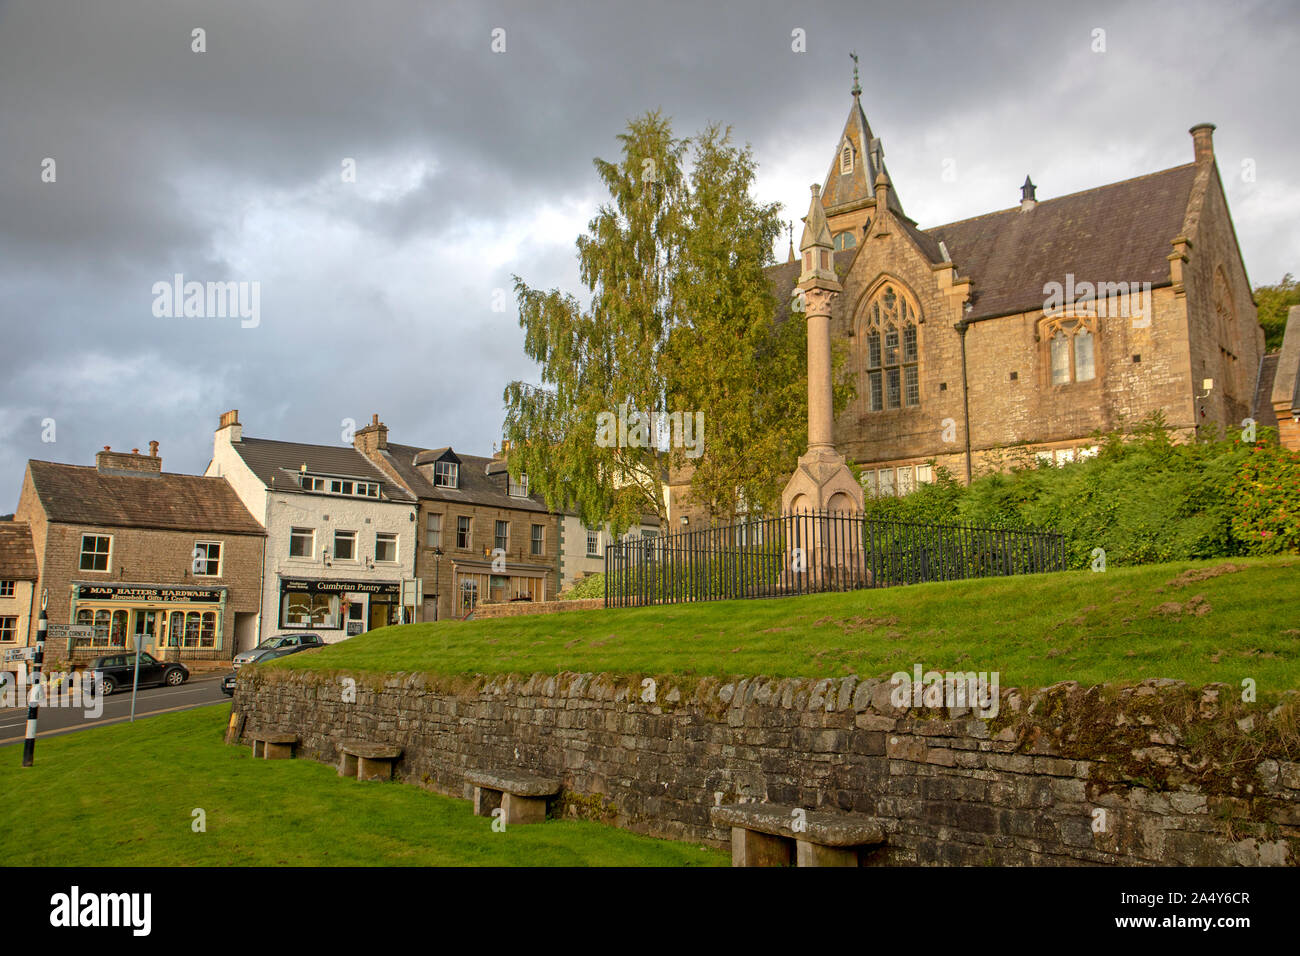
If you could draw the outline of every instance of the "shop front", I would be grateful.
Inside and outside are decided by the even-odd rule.
[[[281,578],[278,625],[285,630],[311,630],[321,632],[325,640],[337,640],[373,629],[401,623],[401,582],[362,582],[358,581]]]
[[[73,583],[71,623],[95,627],[93,637],[79,640],[75,649],[78,658],[101,651],[139,648],[160,657],[217,657],[222,650],[228,591],[225,587],[202,587]]]
[[[506,573],[502,573],[489,562],[455,561],[453,567],[457,599],[456,616],[462,618],[470,615],[479,604],[494,604],[516,602],[540,602],[546,599],[546,580],[554,575],[554,571],[544,566],[510,565]]]

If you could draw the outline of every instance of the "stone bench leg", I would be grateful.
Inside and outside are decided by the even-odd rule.
[[[859,867],[859,857],[857,849],[853,847],[834,847],[798,840],[796,846],[797,867]]]
[[[504,820],[507,825],[540,823],[545,821],[547,809],[547,801],[545,797],[524,797],[506,792],[502,794],[501,804]]]
[[[340,776],[355,778],[357,777],[358,767],[357,759],[354,755],[343,752],[341,754],[338,772]]]
[[[254,759],[260,759],[265,757],[265,749],[266,745],[265,741],[254,739],[252,743],[252,754]]]
[[[287,743],[268,743],[264,744],[264,758],[269,760],[280,759],[291,759],[293,755],[294,745]]]
[[[474,786],[473,811],[475,816],[490,817],[493,811],[502,804],[502,793],[493,789]]]
[[[731,827],[732,847],[732,867],[775,867],[788,866],[792,863],[791,841],[785,838],[739,827]]]
[[[375,780],[388,781],[392,779],[392,769],[394,761],[387,759],[376,759],[361,757],[357,759],[358,768],[357,775],[358,780],[370,781]]]

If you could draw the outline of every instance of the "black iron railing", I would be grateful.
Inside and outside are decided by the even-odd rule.
[[[867,518],[858,513],[800,512],[652,538],[633,538],[608,545],[605,555],[605,606],[614,607],[762,597],[1065,570],[1064,536],[1051,531],[1000,529],[931,524]]]

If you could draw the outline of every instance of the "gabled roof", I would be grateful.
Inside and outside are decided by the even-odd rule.
[[[37,565],[30,532],[30,525],[25,522],[0,521],[0,580],[22,580],[33,581],[37,580]]]
[[[973,279],[972,310],[966,318],[978,319],[1042,309],[1045,299],[1044,286],[1049,282],[1065,283],[1067,274],[1073,274],[1076,282],[1150,282],[1153,288],[1170,284],[1169,263],[1170,243],[1181,231],[1196,170],[1194,163],[1040,202],[1028,212],[1016,207],[924,230],[934,242],[944,242],[959,275]]]
[[[422,500],[432,500],[545,513],[549,510],[540,496],[532,495],[525,497],[511,496],[508,492],[507,478],[502,460],[478,456],[452,454],[459,463],[457,489],[435,486],[420,468],[442,458],[451,448],[430,450],[388,442],[381,454],[406,487]],[[431,450],[441,454],[431,456]]]
[[[1277,358],[1275,377],[1269,392],[1265,399],[1265,404],[1272,404],[1275,408],[1279,405],[1294,412],[1300,409],[1300,305],[1289,307],[1288,319],[1284,332],[1282,346]]]
[[[132,476],[102,474],[94,467],[31,460],[28,465],[36,495],[49,521],[98,527],[132,527],[214,533],[265,534],[260,524],[251,516],[228,483],[223,478],[167,473]]]
[[[854,88],[852,105],[821,191],[823,207],[828,215],[833,215],[838,210],[874,197],[874,185],[876,177],[882,171],[888,175],[883,159],[883,146],[878,164],[870,146],[874,138],[861,106],[859,92]],[[854,157],[852,172],[841,174],[841,153],[847,139],[853,151]],[[904,215],[899,199],[891,183],[887,196],[887,206],[900,216]]]
[[[1275,408],[1271,400],[1280,358],[1280,353],[1267,353],[1262,357],[1256,391],[1254,398],[1251,417],[1255,419],[1260,428],[1278,428],[1278,421]]]
[[[298,477],[304,463],[308,474],[366,480],[380,484],[380,500],[411,504],[417,499],[399,484],[391,480],[362,454],[350,446],[308,444],[244,437],[231,446],[265,486],[277,492],[311,494],[299,486]]]

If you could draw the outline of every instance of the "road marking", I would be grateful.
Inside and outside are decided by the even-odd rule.
[[[116,723],[130,720],[130,714],[119,717],[103,719],[82,723],[72,727],[61,728],[38,735],[38,739],[73,732],[95,726]],[[186,709],[193,709],[198,706],[210,706],[225,703],[225,701],[213,701],[208,704],[185,705],[141,713],[137,713],[136,718],[144,717]],[[0,746],[26,739],[22,736],[0,739]]]

